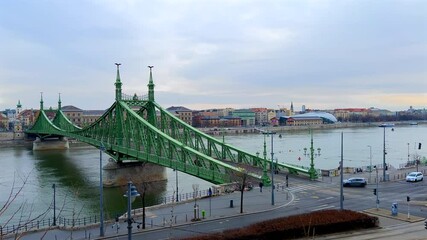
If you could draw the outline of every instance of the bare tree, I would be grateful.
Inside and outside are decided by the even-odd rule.
[[[240,213],[243,213],[243,206],[244,192],[246,189],[250,189],[253,187],[249,183],[248,181],[249,177],[247,169],[240,167],[239,168],[240,172],[233,172],[232,175],[232,181],[234,181],[236,185],[238,191],[240,191]]]

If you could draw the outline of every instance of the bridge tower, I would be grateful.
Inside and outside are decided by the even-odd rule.
[[[61,105],[61,93],[59,93],[58,107],[58,110],[61,110],[62,106]]]
[[[116,136],[116,144],[120,145],[121,147],[123,144],[123,126],[122,124],[124,120],[122,115],[124,114],[120,113],[120,108],[116,107],[115,111],[115,116],[116,126],[114,135]],[[117,73],[115,85],[116,88],[115,93],[116,101],[116,105],[119,105],[119,103],[122,99],[122,85],[120,77],[119,67],[122,63],[114,63],[117,67]],[[118,162],[119,162],[123,161],[120,159],[120,155],[117,151],[116,156],[116,158]]]
[[[115,63],[115,64],[117,67],[117,73],[115,85],[116,89],[116,92],[115,97],[116,101],[120,101],[121,100],[122,92],[122,84],[120,79],[119,66],[122,64],[118,63]]]
[[[147,86],[148,86],[148,101],[147,108],[148,120],[150,124],[155,125],[156,121],[156,113],[154,103],[155,99],[154,98],[154,89],[155,85],[153,81],[152,72],[152,68],[155,66],[148,66],[148,67],[150,70],[149,82]]]
[[[40,92],[41,94],[40,107],[40,111],[43,111],[43,92]]]

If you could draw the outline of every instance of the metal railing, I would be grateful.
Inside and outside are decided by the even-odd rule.
[[[35,220],[23,223],[14,224],[12,225],[0,226],[0,237],[11,234],[15,234],[28,231],[44,229],[46,230],[53,227],[53,218],[48,218],[41,220]],[[100,217],[96,215],[79,218],[68,218],[59,216],[57,219],[57,226],[65,228],[84,227],[93,224],[99,223]],[[178,194],[178,202],[183,201],[191,200],[195,198],[200,198],[207,197],[209,193],[208,189],[193,192]],[[176,195],[161,197],[156,200],[154,205],[161,205],[176,202]],[[137,214],[142,213],[142,209],[133,209],[133,215]],[[111,218],[106,220],[112,220],[117,215],[121,215],[126,216],[126,214],[121,213],[119,214],[113,214]]]

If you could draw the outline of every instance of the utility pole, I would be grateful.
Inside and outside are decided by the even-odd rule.
[[[340,209],[343,210],[343,201],[344,197],[343,192],[343,132],[341,132],[341,153],[340,170],[340,182],[341,180],[340,189]]]

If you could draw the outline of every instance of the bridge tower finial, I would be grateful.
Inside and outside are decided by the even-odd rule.
[[[58,107],[58,110],[61,110],[61,93],[59,93]]]
[[[120,79],[119,66],[122,64],[120,63],[115,63],[115,64],[117,67],[117,75],[115,84],[116,90],[116,101],[117,101],[121,100],[122,90],[121,88],[122,84]]]
[[[40,111],[44,110],[43,109],[43,92],[39,92],[41,93],[40,108]]]
[[[154,102],[154,88],[155,84],[153,83],[152,70],[152,68],[155,66],[148,66],[148,67],[150,70],[149,84],[147,85],[148,87],[148,100]]]

